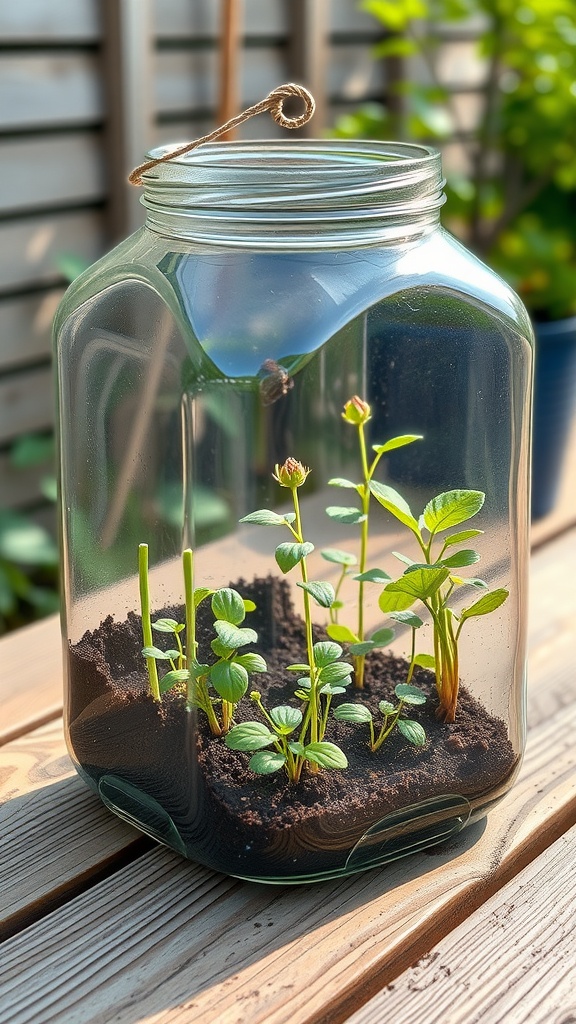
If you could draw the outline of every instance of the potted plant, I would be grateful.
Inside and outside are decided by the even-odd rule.
[[[529,0],[517,8],[499,0],[401,0],[392,5],[381,0],[367,0],[361,5],[381,22],[388,33],[374,53],[388,63],[390,99],[386,108],[372,103],[341,119],[335,131],[339,136],[446,140],[457,135],[464,158],[455,170],[447,166],[447,225],[483,259],[513,285],[531,313],[537,341],[536,350],[532,509],[534,519],[546,514],[554,504],[576,393],[576,136],[573,129],[575,92],[574,50],[576,19],[571,5],[562,0]],[[459,110],[442,69],[442,38],[457,39],[462,28],[476,42],[476,59],[485,71],[476,126],[472,133],[460,123]]]

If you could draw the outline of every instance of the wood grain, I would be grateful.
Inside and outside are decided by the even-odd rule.
[[[421,1024],[423,1001],[426,1007],[426,1024],[544,1024],[565,1024],[576,1019],[576,996],[574,990],[574,907],[576,903],[576,875],[573,868],[576,857],[576,828],[572,828],[418,962],[350,1018],[345,1024],[379,1024],[386,1019],[398,1024]]]
[[[101,873],[134,843],[141,847],[139,834],[106,811],[98,799],[78,780],[64,745],[61,719],[11,743],[0,752],[0,874],[3,880],[0,890],[0,939],[23,927],[50,908],[81,889],[96,872]]]
[[[4,53],[0,61],[0,130],[29,129],[75,124],[84,125],[98,123],[104,114],[99,78],[99,68],[97,56],[89,53],[41,54],[39,53]]]
[[[51,616],[42,621],[17,630],[0,641],[1,658],[0,683],[0,745],[31,730],[41,724],[61,715],[63,683],[61,641],[58,617]]]
[[[491,812],[484,832],[481,824],[466,830],[449,848],[404,859],[381,870],[313,887],[269,887],[238,883],[190,864],[161,849],[150,852],[5,943],[0,998],[4,1000],[3,1024],[57,1024],[64,1019],[79,1024],[96,1024],[113,1019],[118,1024],[141,1022],[215,1024],[336,1024],[357,1007],[359,991],[367,999],[415,961],[570,827],[576,819],[576,790],[574,786],[576,710],[576,705],[532,733],[519,781],[502,803]],[[41,818],[32,816],[31,842],[34,835],[41,850]],[[80,819],[75,831],[86,832]]]
[[[0,444],[21,434],[44,430],[52,425],[54,412],[52,373],[50,367],[20,372],[0,379]]]
[[[102,199],[105,194],[102,147],[98,132],[80,131],[69,133],[57,133],[41,136],[5,138],[0,140],[0,163],[3,167],[2,189],[0,193],[0,212],[40,209],[52,205],[68,205],[91,202]]]
[[[51,353],[51,325],[58,304],[63,294],[62,287],[34,296],[0,301],[0,372],[8,368],[20,367],[43,358],[49,358]],[[0,485],[0,492],[4,501],[4,494]]]
[[[74,211],[67,213],[40,214],[32,219],[15,220],[0,224],[0,287],[3,291],[47,284],[62,285],[61,258],[71,255],[89,264],[102,253],[104,244],[102,216],[99,211]]]

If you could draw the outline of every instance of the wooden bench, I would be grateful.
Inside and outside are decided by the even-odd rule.
[[[539,547],[532,556],[527,754],[516,786],[489,816],[443,847],[408,857],[385,868],[310,887],[269,887],[235,881],[189,862],[152,843],[107,812],[74,774],[62,737],[59,633],[53,618],[0,641],[2,713],[0,759],[2,814],[0,1021],[4,1024],[189,1024],[313,1024],[349,1024],[463,1022],[560,1024],[576,1018],[568,977],[574,960],[572,921],[576,912],[576,881],[572,867],[576,846],[576,529],[572,528]]]

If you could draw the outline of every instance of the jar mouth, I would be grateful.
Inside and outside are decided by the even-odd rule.
[[[155,166],[142,175],[144,186],[142,201],[149,211],[148,226],[161,233],[201,241],[237,245],[285,247],[292,243],[302,245],[311,234],[319,248],[344,243],[372,244],[377,240],[416,234],[438,222],[438,212],[444,201],[440,153],[434,148],[422,145],[366,140],[265,140],[206,144],[182,156]],[[165,146],[152,150],[148,158],[163,157],[175,147]]]

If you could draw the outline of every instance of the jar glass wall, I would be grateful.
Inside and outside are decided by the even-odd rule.
[[[511,290],[440,228],[441,182],[438,155],[422,147],[332,143],[214,145],[149,173],[144,200],[150,211],[148,225],[80,278],[63,301],[57,324],[69,747],[80,772],[115,812],[182,853],[235,876],[262,880],[297,881],[345,874],[439,841],[477,817],[507,790],[518,768],[524,741],[524,697],[531,338],[526,314]]]

